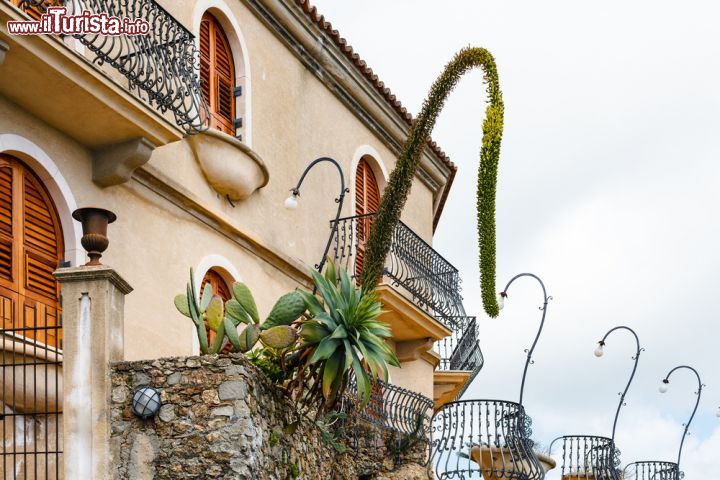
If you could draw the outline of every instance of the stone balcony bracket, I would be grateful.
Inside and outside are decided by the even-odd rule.
[[[135,170],[148,162],[156,145],[144,137],[140,137],[122,142],[102,147],[93,151],[93,158],[92,169],[94,182],[103,187],[121,184],[129,180]]]

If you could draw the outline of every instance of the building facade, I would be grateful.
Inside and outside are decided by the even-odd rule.
[[[340,163],[348,191],[328,254],[356,275],[362,268],[364,246],[379,200],[410,126],[411,116],[331,25],[304,0],[75,1],[0,0],[0,293],[3,309],[2,478],[57,478],[62,475],[62,399],[79,387],[77,378],[63,371],[62,297],[53,273],[59,266],[79,266],[87,262],[80,224],[71,217],[78,207],[97,206],[115,212],[118,220],[109,226],[110,245],[101,262],[114,268],[135,290],[125,298],[123,325],[124,361],[198,354],[193,325],[175,311],[171,298],[184,288],[191,267],[197,284],[208,281],[221,296],[232,282],[240,279],[254,291],[262,315],[282,293],[310,285],[308,270],[319,262],[333,227],[340,187],[337,170],[328,164],[314,167],[303,184],[297,210],[284,209],[283,202],[307,165],[318,157],[330,157]],[[432,236],[457,169],[434,143],[424,152],[379,290],[402,369],[393,369],[387,382],[433,399],[436,407],[455,398],[482,366],[475,322],[463,309],[457,270],[432,249]],[[7,21],[36,19],[49,4],[64,5],[74,14],[86,10],[148,19],[151,33],[136,37],[9,35]]]

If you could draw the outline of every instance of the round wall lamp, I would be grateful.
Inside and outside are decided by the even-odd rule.
[[[148,419],[156,415],[159,411],[162,404],[158,391],[149,386],[144,386],[137,389],[133,395],[132,404],[132,410],[135,415],[142,419]]]

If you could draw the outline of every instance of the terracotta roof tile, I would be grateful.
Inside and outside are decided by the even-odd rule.
[[[320,14],[315,6],[311,5],[309,0],[295,0],[296,4],[331,38],[339,49],[374,86],[384,97],[390,106],[394,108],[407,123],[409,125],[413,122],[413,117],[390,90],[384,84],[367,64],[353,49],[347,42],[345,38],[341,37],[338,31],[332,28],[332,24],[325,20],[324,16]],[[437,144],[435,141],[429,140],[428,143],[433,152],[450,168],[452,172],[448,181],[448,188],[446,188],[446,193],[453,180],[457,167]],[[444,197],[439,209],[441,212],[445,200]]]

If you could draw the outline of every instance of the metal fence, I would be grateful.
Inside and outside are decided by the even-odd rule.
[[[632,463],[625,467],[624,472],[624,478],[631,478],[635,480],[680,480],[684,475],[679,471],[678,463],[662,461],[641,461]]]
[[[555,443],[559,442],[563,445],[560,453],[562,457],[561,466],[561,480],[620,480],[622,477],[618,467],[620,463],[619,458],[620,453],[614,445],[612,439],[606,437],[587,435],[570,435],[556,438],[551,444],[550,448],[551,452]]]
[[[62,478],[62,354],[60,350],[62,339],[62,328],[58,310],[14,295],[3,296],[1,310],[3,323],[0,332],[0,368],[0,419],[2,480],[18,479],[53,480]]]
[[[372,426],[410,436],[417,439],[427,441],[430,429],[430,422],[434,401],[420,394],[378,379],[372,385],[371,397],[366,407],[357,412],[360,418]],[[356,377],[351,376],[342,404],[341,409],[348,413],[356,411],[359,407],[356,391]]]
[[[199,57],[193,34],[163,8],[153,0],[3,0],[16,6],[36,19],[49,6],[65,6],[70,14],[79,14],[85,11],[127,19],[142,19],[148,22],[150,27],[149,33],[145,35],[106,36],[93,34],[73,35],[86,49],[85,57],[92,63],[101,66],[105,64],[109,65],[127,80],[127,89],[137,97],[163,113],[170,111],[178,125],[190,134],[204,130],[208,127],[209,110],[200,89],[199,70]]]
[[[407,293],[415,303],[437,317],[449,317],[463,315],[460,279],[458,270],[447,261],[427,243],[403,223],[399,222],[392,236],[392,241],[383,276],[387,279],[403,293]],[[335,263],[356,274],[361,271],[365,245],[375,214],[369,214],[339,219],[337,228],[330,251]]]
[[[544,479],[544,470],[534,453],[530,427],[531,421],[519,403],[496,400],[463,400],[446,404],[437,411],[432,420],[430,464],[438,480],[451,479],[479,479],[540,480]]]

